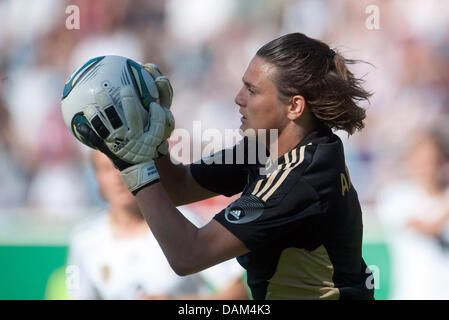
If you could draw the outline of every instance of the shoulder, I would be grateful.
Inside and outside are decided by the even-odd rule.
[[[345,172],[344,155],[342,142],[338,137],[329,130],[322,130],[312,132],[292,150],[286,153],[278,159],[277,163],[270,164],[266,175],[262,175],[252,191],[253,194],[260,198],[265,202],[270,199],[283,198],[286,194],[293,193],[297,197],[301,198],[300,195],[307,195],[308,198],[315,198],[317,189],[319,189],[321,184],[334,184],[338,172]]]
[[[331,130],[325,129],[314,131],[307,136],[292,150],[279,158],[281,163],[285,164],[283,167],[297,173],[306,174],[315,170],[327,170],[338,169],[342,164],[344,167],[344,148],[341,140],[337,135],[333,134]]]
[[[325,130],[314,135],[310,140],[309,145],[305,151],[305,158],[306,164],[301,174],[302,178],[324,199],[330,200],[338,195],[345,195],[353,188],[349,171],[346,165],[343,143],[340,138],[329,130]]]
[[[345,163],[344,154],[344,149],[343,144],[340,138],[329,130],[324,130],[313,133],[311,137],[307,137],[305,142],[307,147],[305,151],[307,155],[306,159],[308,167],[307,166],[308,171],[312,171],[313,169],[322,170],[326,170],[339,169]]]

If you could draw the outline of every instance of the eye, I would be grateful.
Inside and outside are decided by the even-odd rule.
[[[256,94],[255,93],[255,91],[253,89],[249,88],[248,87],[248,91],[250,95]]]

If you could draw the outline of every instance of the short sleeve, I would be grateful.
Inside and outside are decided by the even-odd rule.
[[[268,246],[278,246],[285,247],[294,246],[308,249],[316,247],[323,237],[322,236],[325,231],[324,220],[324,215],[327,211],[327,203],[321,201],[314,188],[301,177],[305,166],[298,166],[294,168],[289,167],[279,170],[276,177],[268,176],[258,185],[267,187],[257,188],[257,184],[253,191],[245,194],[215,216],[214,218],[244,243],[251,251],[260,249]]]
[[[229,197],[238,193],[242,192],[246,184],[248,173],[243,166],[223,164],[207,164],[202,161],[200,164],[191,164],[190,169],[192,176],[198,184],[199,184],[204,188],[215,193],[227,196]]]
[[[224,195],[228,197],[242,192],[246,185],[248,180],[248,173],[250,168],[260,166],[260,164],[250,162],[248,158],[248,144],[246,139],[243,139],[232,148],[224,149],[209,157],[201,159],[198,163],[192,163],[190,166],[191,173],[196,182],[200,184],[204,188],[215,193]]]

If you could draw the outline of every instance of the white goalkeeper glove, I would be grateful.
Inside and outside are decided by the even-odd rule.
[[[173,130],[174,120],[172,113],[170,112],[170,108],[172,103],[173,95],[173,91],[172,87],[168,78],[162,75],[157,65],[150,63],[142,64],[143,68],[148,72],[149,72],[155,81],[159,94],[159,103],[163,108],[166,113],[166,117],[167,119],[165,127],[164,136],[164,140],[158,149],[158,152],[162,155],[166,155],[168,152],[168,144],[167,140]]]
[[[90,125],[83,123],[77,124],[77,132],[98,149],[107,155],[121,172],[123,180],[130,191],[135,194],[144,187],[159,181],[159,176],[153,160],[158,157],[161,145],[169,136],[174,127],[174,119],[169,109],[163,107],[157,103],[151,103],[149,108],[150,116],[150,124],[148,130],[144,132],[144,126],[138,109],[142,107],[131,86],[125,86],[119,91],[124,115],[127,123],[123,124],[110,96],[104,90],[95,94],[96,103],[88,106],[84,110],[84,114]],[[161,147],[162,152],[166,151]]]

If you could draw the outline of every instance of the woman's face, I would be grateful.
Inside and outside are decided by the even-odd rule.
[[[100,152],[94,151],[95,152],[93,156],[94,168],[96,178],[100,192],[104,199],[113,206],[127,207],[135,205],[136,201],[133,195],[129,191],[122,180],[120,173],[106,156]]]
[[[288,122],[287,113],[287,105],[281,102],[278,97],[278,91],[272,80],[273,73],[275,72],[275,67],[256,55],[251,61],[242,79],[243,85],[235,99],[236,104],[240,107],[239,111],[242,115],[240,129],[244,131],[248,129],[253,129],[257,132],[258,129],[275,129],[282,130]]]
[[[423,180],[436,179],[440,173],[441,167],[444,163],[444,153],[437,141],[433,138],[429,136],[420,139],[419,143],[416,144],[408,154],[408,169],[411,175],[419,180]]]

